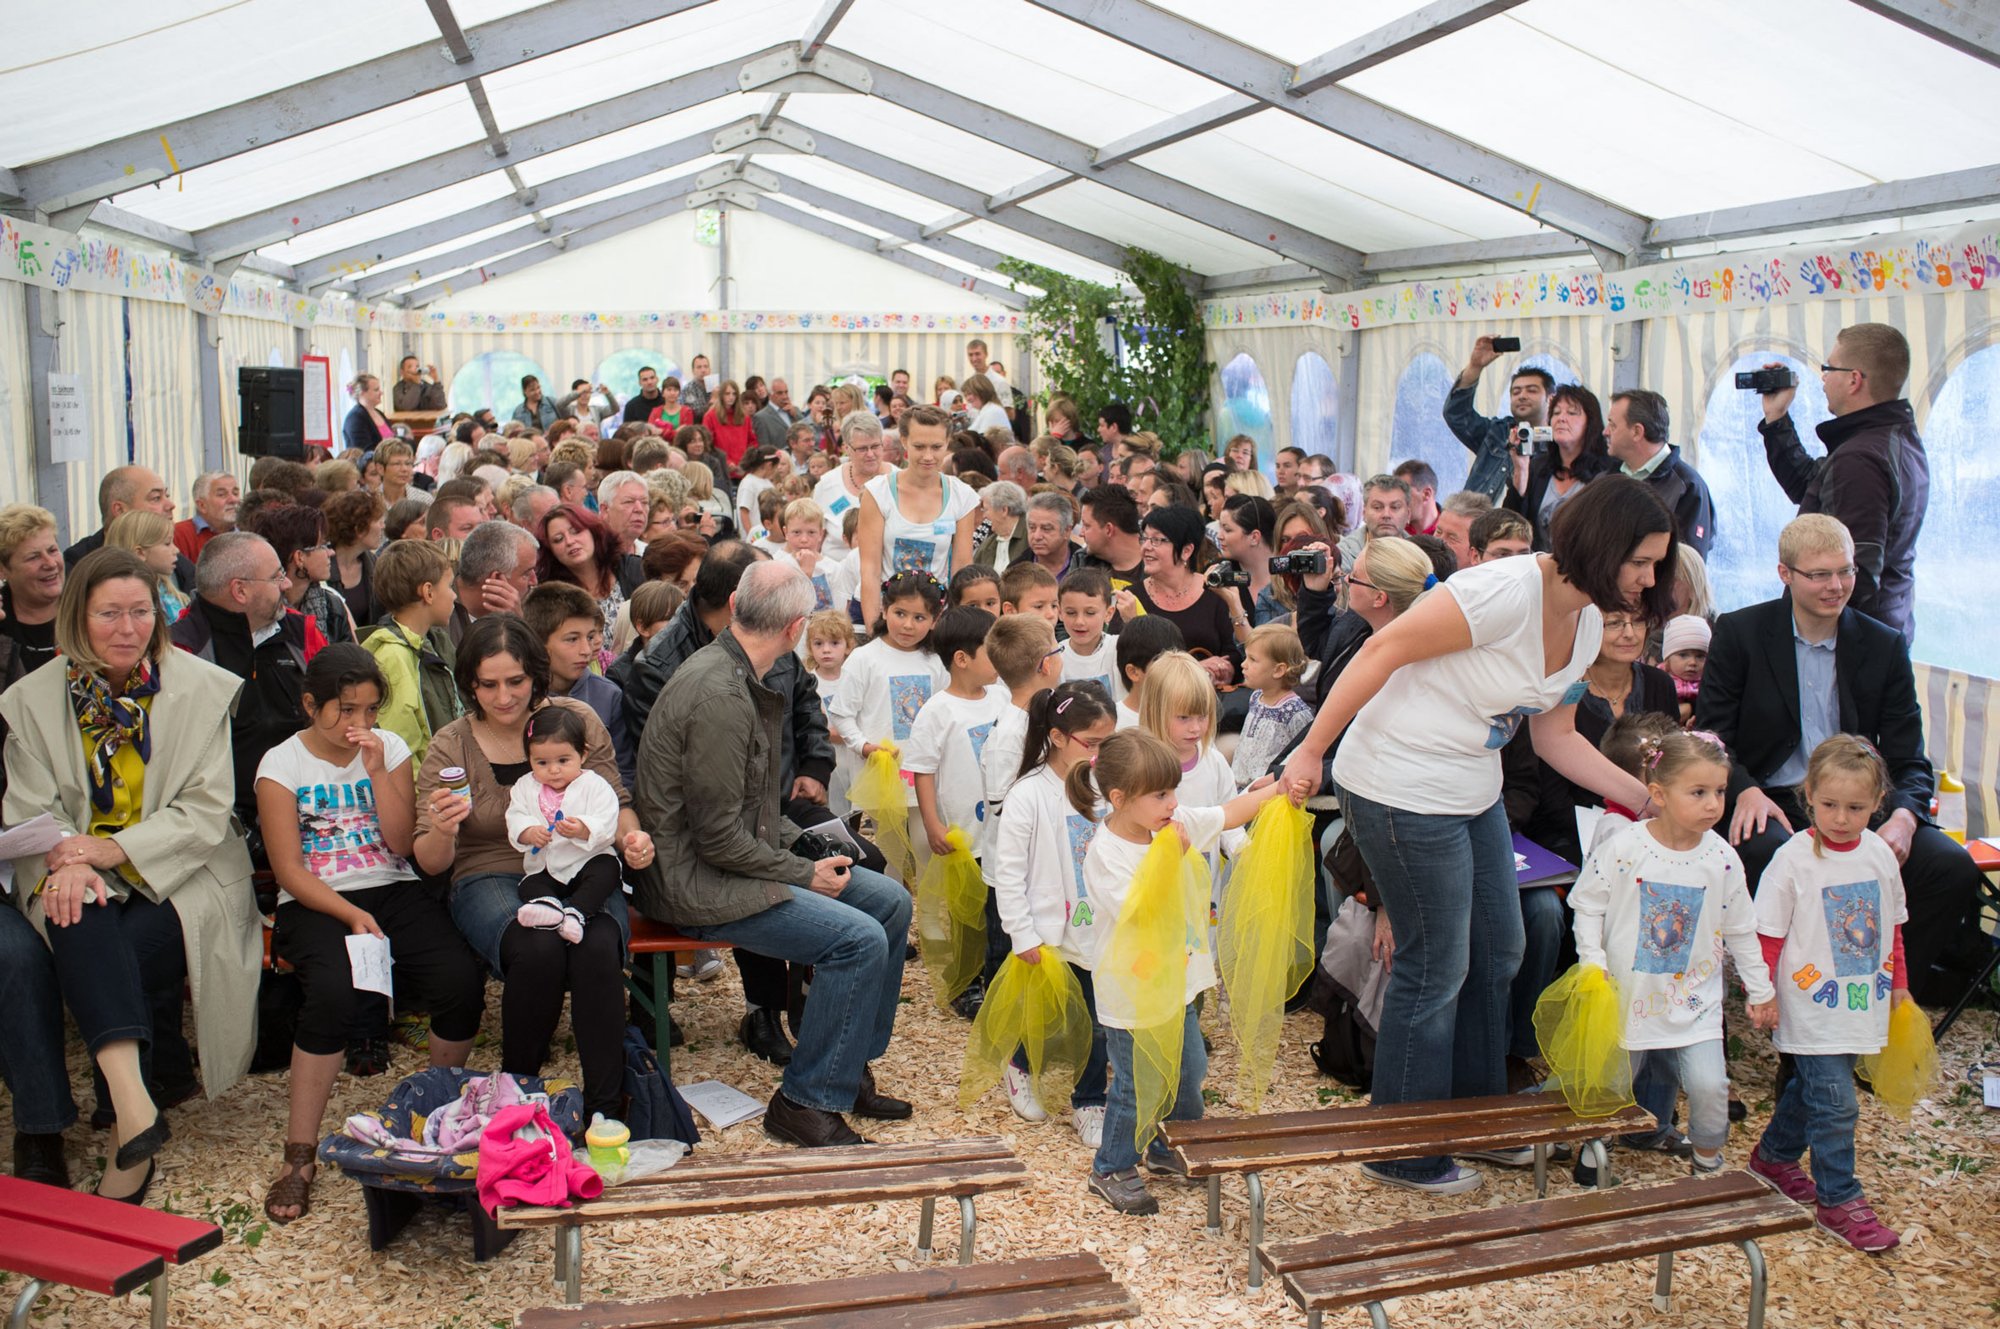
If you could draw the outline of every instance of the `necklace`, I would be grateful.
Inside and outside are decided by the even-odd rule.
[[[1193,603],[1203,588],[1198,580],[1192,589],[1192,594],[1186,590],[1165,590],[1160,582],[1154,576],[1148,576],[1145,581],[1149,596],[1161,607],[1176,610],[1184,609]]]
[[[1586,672],[1589,689],[1605,700],[1615,714],[1623,714],[1624,703],[1631,693],[1633,685],[1633,675],[1630,666],[1621,665],[1616,667],[1623,686],[1616,691],[1600,682],[1596,665]]]

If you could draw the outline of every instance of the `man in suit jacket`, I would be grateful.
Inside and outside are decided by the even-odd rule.
[[[66,568],[73,569],[79,560],[103,545],[107,528],[115,518],[129,511],[144,509],[157,512],[172,521],[175,503],[160,474],[146,467],[133,465],[116,468],[106,473],[99,485],[99,506],[103,524],[99,530],[81,538],[63,552]],[[191,595],[196,591],[196,565],[183,553],[177,553],[174,581],[183,593]]]
[[[1873,744],[1887,765],[1892,788],[1873,827],[1901,860],[1910,919],[1903,929],[1911,992],[1920,1000],[1949,1001],[1958,995],[1947,980],[1941,985],[1932,967],[1951,950],[1973,901],[1978,873],[1963,847],[1943,834],[1928,818],[1936,780],[1924,750],[1923,724],[1906,641],[1900,633],[1848,606],[1855,586],[1854,545],[1844,526],[1821,513],[1797,518],[1781,534],[1779,572],[1788,592],[1781,597],[1722,616],[1716,624],[1696,709],[1697,726],[1717,733],[1733,755],[1726,826],[1754,886],[1780,844],[1810,823],[1796,789],[1805,776],[1807,758],[1820,741],[1839,733],[1855,734]]]

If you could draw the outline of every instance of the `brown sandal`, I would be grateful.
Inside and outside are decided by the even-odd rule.
[[[264,1205],[265,1214],[272,1222],[283,1225],[310,1213],[310,1198],[313,1179],[302,1175],[305,1168],[312,1167],[316,1178],[316,1144],[291,1142],[284,1145],[283,1156],[284,1171],[269,1187]],[[281,1217],[273,1209],[297,1207],[298,1213],[290,1217]]]

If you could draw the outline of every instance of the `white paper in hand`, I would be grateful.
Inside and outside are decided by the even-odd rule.
[[[346,941],[351,966],[353,987],[358,991],[370,991],[393,997],[391,948],[388,939],[370,934],[349,934]]]

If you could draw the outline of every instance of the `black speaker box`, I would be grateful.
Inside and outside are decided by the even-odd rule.
[[[295,368],[254,366],[239,368],[238,383],[240,405],[238,450],[241,455],[304,459],[303,429],[303,372]]]

